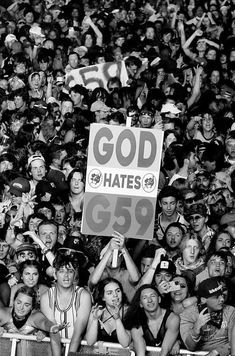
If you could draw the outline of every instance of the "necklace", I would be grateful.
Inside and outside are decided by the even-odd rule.
[[[71,306],[72,301],[74,298],[75,290],[74,286],[67,305],[65,308],[61,308],[59,304],[59,297],[57,287],[55,290],[56,294],[55,292],[55,302],[57,309],[61,312],[66,312]]]
[[[107,306],[106,309],[110,316],[106,319],[103,321],[103,324],[107,322],[109,320],[113,318],[114,318],[113,314],[110,314],[112,313],[108,310]],[[122,307],[120,307],[119,310],[119,312],[121,308],[122,310]]]

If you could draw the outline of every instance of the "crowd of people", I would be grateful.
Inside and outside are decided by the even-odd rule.
[[[91,347],[98,341],[118,342],[123,348],[132,347],[137,356],[145,356],[147,346],[160,346],[160,356],[175,355],[183,348],[192,351],[205,351],[214,356],[235,355],[235,78],[235,0],[129,0],[1,0],[0,9],[0,336],[5,332],[33,334],[39,339],[50,336],[52,356],[60,356],[64,353],[61,338],[70,338],[69,353],[78,351],[84,338]],[[111,237],[82,234],[81,225],[84,208],[85,183],[90,125],[94,124],[127,126],[131,129],[162,130],[164,134],[153,237],[147,235],[145,239],[127,238],[115,230]],[[106,76],[107,82],[89,79],[86,85],[68,77],[77,69],[119,61],[125,64],[127,76],[124,84],[119,76]]]

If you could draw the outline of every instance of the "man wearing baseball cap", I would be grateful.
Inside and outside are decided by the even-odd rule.
[[[16,259],[17,263],[21,263],[25,261],[26,260],[36,260],[37,256],[36,247],[32,243],[28,243],[24,242],[17,247],[15,252],[16,254]]]
[[[208,192],[209,187],[211,178],[210,174],[207,170],[203,169],[201,169],[195,172],[196,177],[195,186],[195,190],[200,194],[202,194],[202,196],[206,196],[206,195]]]
[[[107,117],[111,112],[111,108],[106,105],[103,101],[99,100],[98,100],[94,102],[93,102],[90,109],[91,112],[94,112],[95,116],[95,119],[98,124],[101,120],[108,118]]]
[[[181,114],[181,110],[179,110],[175,104],[170,102],[166,102],[168,103],[163,104],[161,110],[161,114],[165,116],[166,117],[174,118],[179,117],[180,112]]]
[[[45,177],[46,171],[45,159],[44,158],[41,154],[34,154],[28,158],[28,170],[30,177],[31,175],[30,186],[30,191],[31,195],[34,195],[35,194],[35,190],[37,183],[43,179]]]
[[[211,351],[216,350],[220,356],[226,356],[230,354],[231,333],[235,320],[235,308],[224,304],[224,298],[222,285],[217,277],[212,277],[201,282],[198,287],[198,303],[188,307],[181,313],[180,330],[181,337],[187,349],[191,351]]]
[[[174,263],[166,257],[166,251],[162,248],[157,248],[152,262],[148,269],[141,278],[136,288],[137,288],[145,284],[155,284],[158,291],[162,298],[161,301],[162,305],[165,307],[170,304],[170,299],[169,292],[170,282],[174,276],[176,272],[176,267]]]
[[[17,214],[18,218],[22,218],[25,223],[27,219],[30,214],[32,214],[33,210],[29,203],[31,199],[26,195],[29,195],[30,189],[30,185],[29,180],[23,177],[17,177],[17,178],[13,180],[10,184],[9,195],[10,193],[11,201],[11,206],[13,207],[17,207]],[[19,220],[19,224],[21,224],[20,219]]]
[[[28,193],[30,190],[30,186],[29,182],[26,178],[20,177],[18,177],[11,182],[9,192],[12,196],[17,197],[22,197],[23,192],[24,193]]]

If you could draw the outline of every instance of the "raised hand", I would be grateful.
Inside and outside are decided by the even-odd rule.
[[[158,285],[158,290],[161,295],[168,293],[169,287],[169,282],[163,281]]]
[[[166,254],[166,250],[163,248],[159,248],[161,249],[156,249],[155,253],[154,260],[156,264],[156,266],[160,263],[161,257],[161,256],[165,256]]]
[[[103,306],[96,304],[96,305],[92,307],[91,311],[93,318],[98,320],[99,319],[100,319],[105,309]]]
[[[22,227],[22,218],[23,217],[19,216],[16,215],[15,217],[11,216],[10,225],[11,228],[13,228],[17,226],[18,227]]]
[[[203,31],[199,29],[198,28],[195,32],[196,36],[202,36],[203,35]]]
[[[114,305],[112,309],[112,312],[111,313],[114,319],[116,320],[120,318],[120,310],[118,306],[116,305]]]
[[[23,233],[23,236],[30,236],[33,240],[35,243],[39,245],[41,249],[45,248],[45,246],[43,242],[39,237],[34,231],[27,231]]]
[[[22,193],[22,203],[24,204],[28,204],[32,205],[37,204],[33,201],[36,197],[36,195],[35,195],[31,197],[30,193]]]
[[[120,233],[116,231],[114,231],[114,233],[112,235],[119,247],[119,249],[120,249],[124,248],[125,244],[125,237]]]
[[[209,312],[208,314],[208,310],[206,307],[199,313],[198,318],[195,324],[195,331],[199,334],[202,327],[207,324],[210,320],[211,318]]]

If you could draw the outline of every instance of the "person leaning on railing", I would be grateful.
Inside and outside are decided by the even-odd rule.
[[[60,336],[58,332],[64,328],[67,324],[56,324],[52,322],[44,316],[41,312],[33,310],[36,303],[36,294],[34,290],[26,286],[22,286],[16,293],[14,299],[13,307],[6,307],[0,308],[0,336],[5,332],[11,333],[28,334],[32,334],[40,330],[45,331],[50,333],[50,338],[52,353],[53,356],[61,356],[61,343]]]
[[[145,356],[146,352],[146,346],[156,346],[161,347],[160,356],[166,356],[170,354],[175,354],[173,348],[176,343],[179,332],[179,316],[169,310],[164,309],[159,305],[161,297],[157,289],[148,283],[147,285],[143,285],[138,289],[126,314],[124,322],[124,326],[127,330],[131,330],[131,334],[133,339],[133,343],[136,356]]]
[[[87,331],[85,337],[87,341],[88,345],[94,345],[95,342],[99,341],[116,342],[120,343],[124,347],[128,347],[131,341],[131,332],[126,330],[123,324],[123,319],[127,309],[126,298],[123,292],[123,288],[120,282],[113,278],[106,278],[98,283],[95,289],[94,295],[93,295],[95,303],[91,311],[88,323]]]

